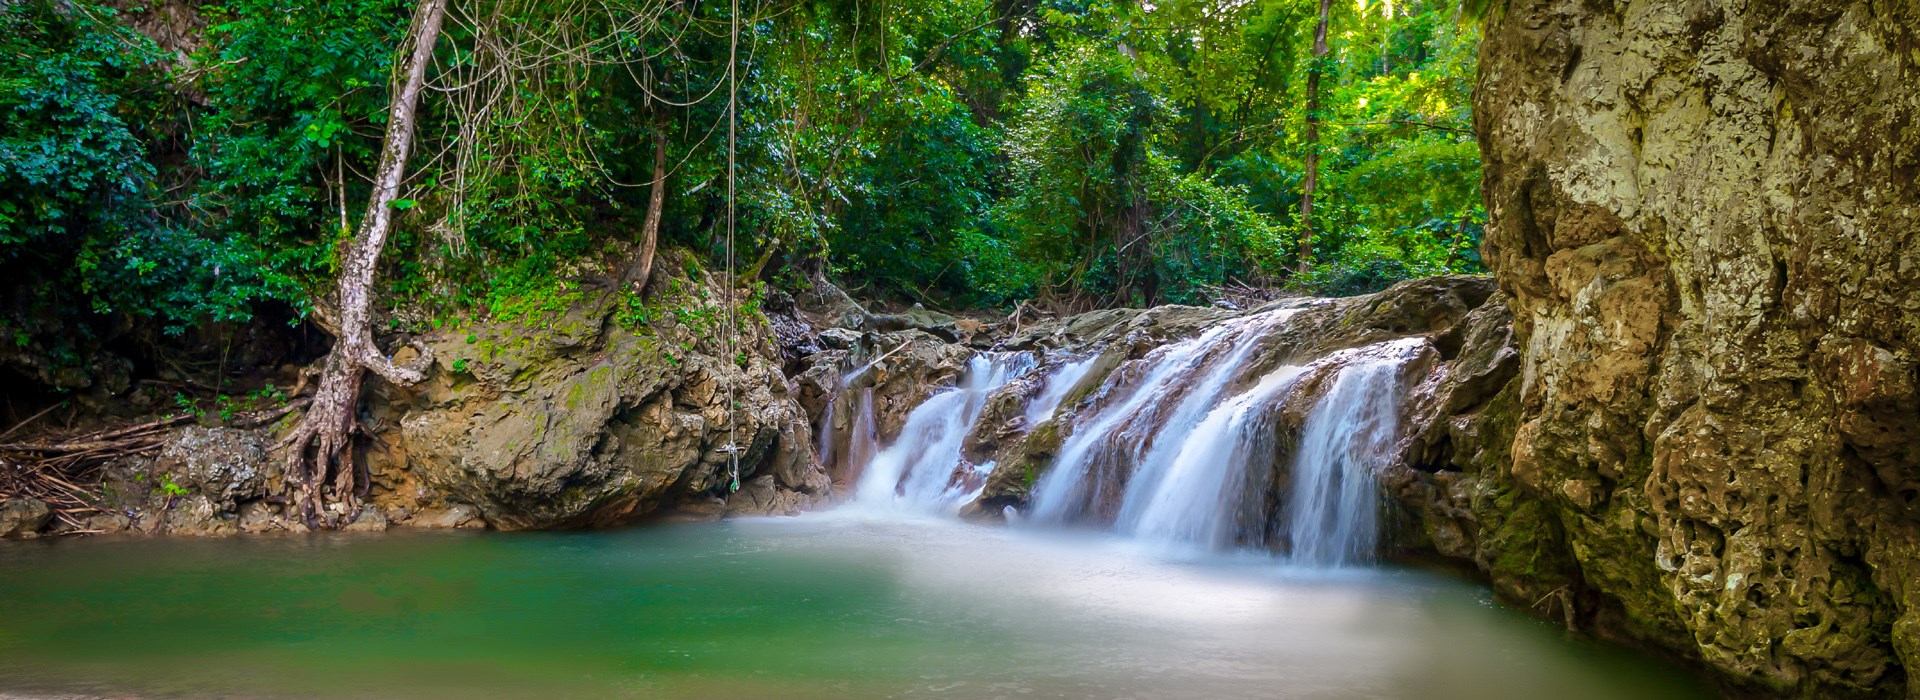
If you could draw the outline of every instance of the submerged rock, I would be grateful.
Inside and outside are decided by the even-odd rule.
[[[433,508],[413,513],[403,524],[412,527],[440,529],[471,528],[484,527],[485,523],[476,508],[463,504],[456,504],[451,506]]]
[[[219,504],[210,497],[202,494],[191,494],[179,497],[163,497],[164,503],[159,511],[150,513],[141,525],[141,529],[148,532],[161,532],[174,535],[202,537],[233,535],[240,532],[238,518],[232,514],[223,512]]]
[[[379,509],[370,507],[364,509],[347,525],[343,529],[350,532],[383,532],[389,528],[389,520]]]

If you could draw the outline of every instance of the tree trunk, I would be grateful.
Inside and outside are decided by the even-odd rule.
[[[644,295],[657,249],[658,233],[664,206],[666,173],[666,138],[664,127],[655,130],[655,150],[649,204],[643,223],[640,243],[635,257],[617,286],[616,291],[627,289],[630,285],[633,290]]]
[[[446,12],[446,0],[423,0],[416,9],[409,27],[407,61],[392,87],[389,120],[369,206],[353,241],[348,246],[332,303],[338,315],[328,320],[324,302],[318,304],[322,321],[332,320],[337,339],[322,368],[320,383],[303,419],[282,444],[287,450],[288,477],[299,479],[301,512],[311,527],[321,517],[328,526],[343,525],[357,515],[357,500],[363,485],[348,447],[357,424],[356,413],[364,370],[370,370],[399,386],[420,382],[431,356],[424,346],[417,347],[422,357],[410,366],[398,366],[374,345],[371,329],[371,307],[376,266],[391,229],[393,204],[403,183],[411,147],[418,103]],[[331,466],[331,496],[343,507],[340,519],[327,516],[325,487]]]
[[[1320,151],[1319,137],[1321,84],[1324,56],[1328,53],[1327,38],[1331,0],[1321,0],[1314,37],[1313,54],[1309,64],[1306,90],[1308,94],[1305,135],[1307,149],[1305,165],[1306,169],[1300,206],[1300,231],[1298,243],[1298,271],[1303,274],[1309,271],[1313,261],[1312,240],[1314,233],[1313,208],[1318,186]]]

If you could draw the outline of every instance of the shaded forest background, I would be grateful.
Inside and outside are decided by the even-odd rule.
[[[1208,301],[1241,286],[1335,295],[1368,292],[1407,277],[1480,270],[1481,181],[1469,110],[1479,30],[1451,0],[1305,0],[741,0],[738,7],[737,263],[747,284],[793,289],[828,278],[868,298],[957,309],[1005,308],[1029,299],[1062,310]],[[0,5],[0,365],[50,392],[121,393],[132,376],[170,376],[185,393],[226,391],[230,365],[303,321],[331,282],[367,200],[410,4],[396,0],[145,2],[21,0]],[[427,330],[466,316],[527,314],[616,272],[637,244],[656,171],[665,177],[660,243],[720,266],[726,217],[727,70],[733,11],[726,2],[671,0],[456,0],[422,108],[415,160],[379,277],[382,332]],[[1310,219],[1301,217],[1309,155],[1320,159]],[[1325,12],[1327,53],[1315,55],[1315,29]]]

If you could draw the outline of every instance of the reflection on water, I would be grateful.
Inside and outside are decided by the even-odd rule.
[[[1492,605],[1474,586],[1410,571],[1292,571],[1261,557],[1177,556],[1114,538],[987,529],[943,522],[828,515],[587,533],[404,533],[268,538],[0,542],[0,693],[133,693],[141,696],[811,698],[1195,698],[1646,699],[1707,697],[1686,675],[1618,651],[1569,641],[1553,628]]]

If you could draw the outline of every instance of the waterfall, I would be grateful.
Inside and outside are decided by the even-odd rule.
[[[1143,538],[1172,543],[1191,543],[1217,548],[1232,545],[1238,533],[1234,529],[1243,514],[1250,476],[1255,487],[1264,487],[1273,462],[1274,415],[1277,399],[1285,396],[1305,372],[1305,368],[1285,365],[1265,375],[1257,385],[1216,408],[1185,437],[1168,472],[1135,515],[1118,523],[1121,529]],[[1265,513],[1255,512],[1250,525],[1263,529]]]
[[[855,416],[848,435],[848,442],[842,461],[851,471],[844,472],[844,480],[857,484],[863,470],[879,450],[876,423],[873,404],[873,389],[869,386],[861,389],[855,401]]]
[[[1380,499],[1375,473],[1391,456],[1398,429],[1402,367],[1427,346],[1422,338],[1406,338],[1329,354],[1307,364],[1272,366],[1271,338],[1295,313],[1282,308],[1223,321],[1188,339],[1161,346],[1108,374],[1089,413],[1056,417],[1068,395],[1093,371],[1098,355],[1056,363],[1046,377],[1027,380],[1011,391],[1032,392],[1021,414],[1027,427],[1058,419],[1067,432],[1049,468],[1033,486],[1022,522],[1100,525],[1143,540],[1216,549],[1241,545],[1274,546],[1299,565],[1336,568],[1366,561],[1377,548]],[[994,463],[971,463],[964,450],[970,433],[1000,426],[978,426],[992,396],[1035,370],[1036,358],[1030,353],[983,353],[973,358],[957,386],[937,392],[910,412],[899,436],[883,449],[875,449],[871,388],[863,393],[842,463],[858,468],[854,502],[872,508],[950,514],[979,496]],[[1284,447],[1295,419],[1301,421],[1288,450]]]
[[[1410,338],[1334,353],[1304,366],[1277,366],[1237,393],[1261,339],[1292,314],[1279,311],[1228,321],[1189,340],[1164,346],[1117,372],[1102,391],[1113,392],[1097,411],[1077,420],[1048,472],[1035,485],[1026,520],[1051,523],[1095,522],[1144,540],[1216,548],[1267,541],[1270,531],[1284,532],[1290,561],[1309,566],[1344,566],[1367,560],[1377,547],[1379,497],[1374,471],[1389,458],[1398,426],[1400,368],[1423,347],[1425,340]],[[1280,408],[1309,375],[1326,379],[1313,385],[1317,394],[1293,447],[1284,501],[1276,508],[1269,499],[1277,469]]]
[[[1135,522],[1195,425],[1218,403],[1223,392],[1257,348],[1259,339],[1270,329],[1286,321],[1294,311],[1277,310],[1240,318],[1214,326],[1196,337],[1155,349],[1144,358],[1118,370],[1106,390],[1130,392],[1076,424],[1072,433],[1061,446],[1053,467],[1035,484],[1029,516],[1031,520],[1058,523],[1095,518],[1113,518],[1122,522]],[[1131,388],[1114,387],[1115,382],[1126,382],[1132,377]]]
[[[1290,560],[1299,564],[1321,567],[1350,565],[1368,560],[1377,549],[1379,497],[1374,471],[1387,460],[1397,432],[1400,401],[1399,369],[1423,344],[1419,339],[1402,339],[1362,349],[1340,369],[1329,391],[1315,404],[1304,425],[1295,452],[1286,507],[1286,527],[1290,543]]]
[[[1098,358],[1097,354],[1084,359],[1065,363],[1047,377],[1040,393],[1029,403],[1024,415],[1025,423],[1029,428],[1052,418],[1055,412],[1067,395],[1085,376],[1092,368]]]
[[[855,491],[855,502],[872,507],[939,512],[950,512],[977,496],[993,464],[973,465],[961,454],[965,439],[980,416],[990,395],[1035,367],[1032,355],[1025,353],[978,354],[970,362],[959,386],[938,392],[910,412],[898,438],[866,463]]]
[[[851,398],[854,403],[853,421],[849,428],[844,449],[839,448],[836,424],[839,418],[839,406],[846,388],[866,367],[841,377],[826,401],[817,432],[816,443],[820,465],[837,479],[858,480],[858,470],[865,466],[877,450],[876,428],[872,403],[873,391],[871,386],[863,387]],[[841,469],[854,470],[842,473]]]

